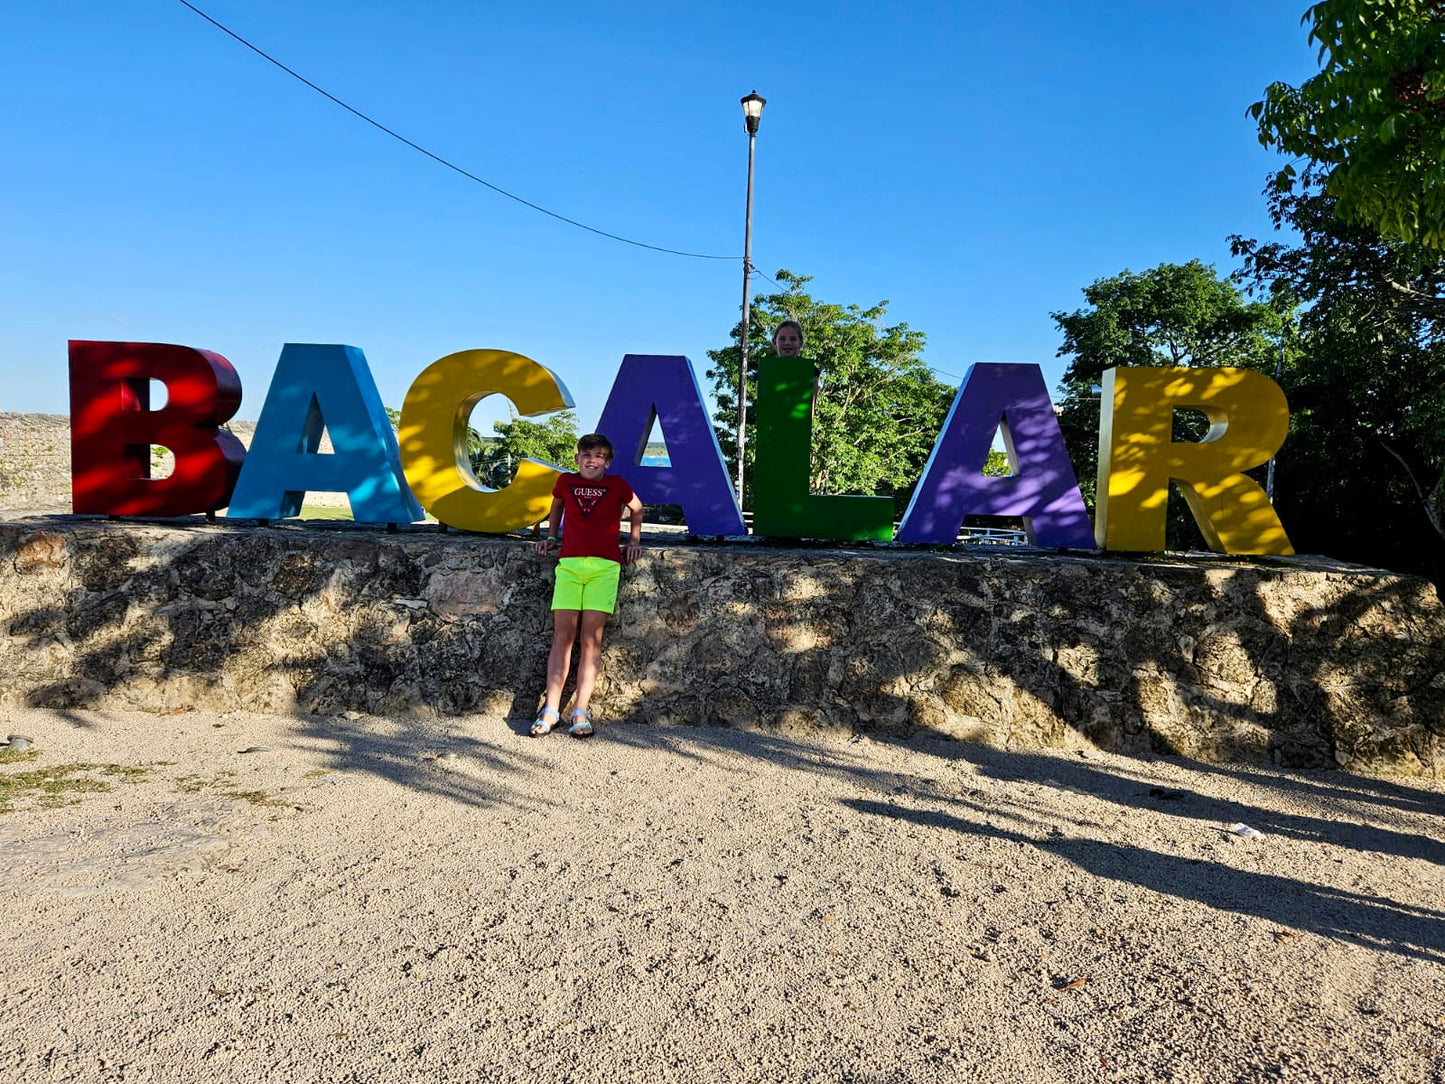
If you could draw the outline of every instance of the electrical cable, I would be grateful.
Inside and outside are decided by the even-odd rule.
[[[785,288],[775,280],[758,270],[754,267],[751,273],[771,283],[780,291],[786,292]]]
[[[548,209],[495,185],[423,147],[343,101],[270,55],[187,0],[177,0],[184,6],[259,56],[335,104],[384,133],[439,164],[497,193],[538,212],[591,233],[629,245],[661,253],[706,260],[740,260],[740,256],[694,253],[646,243],[602,230]]]
[[[177,0],[185,7],[251,51],[333,103],[380,131],[439,164],[503,196],[550,217],[603,237],[652,251],[691,258],[714,260],[739,260],[737,256],[695,253],[653,245],[608,232],[552,211],[491,183],[416,143],[345,102],[286,65],[191,3],[187,0]],[[780,291],[786,291],[782,284],[754,267],[751,273],[769,282]],[[933,370],[952,376],[944,370]]]

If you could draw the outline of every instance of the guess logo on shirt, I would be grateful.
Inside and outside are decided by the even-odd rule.
[[[610,491],[605,487],[577,485],[572,487],[572,493],[580,511],[583,516],[590,516],[595,510],[598,503]]]

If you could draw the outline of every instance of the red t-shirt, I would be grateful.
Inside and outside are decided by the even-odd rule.
[[[634,497],[633,489],[625,479],[619,476],[604,475],[596,481],[588,481],[575,473],[562,473],[554,486],[553,497],[563,501],[563,521],[561,557],[598,557],[621,562],[619,534],[623,509]]]

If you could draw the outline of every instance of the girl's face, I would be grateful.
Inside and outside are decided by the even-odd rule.
[[[790,327],[782,327],[775,334],[773,343],[776,356],[782,357],[794,357],[799,355],[802,345],[802,338],[797,329]]]

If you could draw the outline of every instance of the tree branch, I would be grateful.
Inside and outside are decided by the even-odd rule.
[[[1390,288],[1413,300],[1423,303],[1426,311],[1437,317],[1445,317],[1445,297],[1419,290],[1405,283],[1398,281],[1387,273],[1381,276]]]
[[[1423,509],[1433,528],[1441,538],[1445,540],[1445,530],[1437,513],[1432,504],[1430,497],[1425,491],[1404,456],[1400,453],[1385,439],[1379,438],[1380,445],[1400,463],[1415,490],[1420,500]]]

